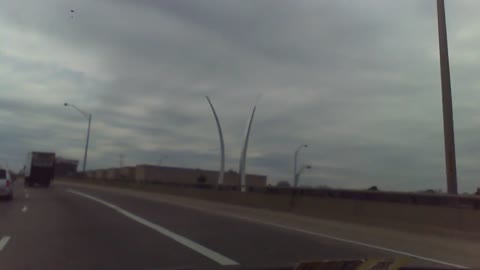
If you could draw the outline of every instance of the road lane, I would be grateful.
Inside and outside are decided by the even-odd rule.
[[[231,258],[235,258],[243,266],[257,266],[290,265],[302,260],[310,260],[342,258],[389,257],[398,257],[399,255],[383,250],[341,242],[323,237],[314,237],[310,234],[239,220],[216,215],[211,215],[203,212],[168,204],[143,199],[126,195],[86,188],[74,188],[115,204],[127,210],[150,220],[154,222],[214,249]],[[439,264],[418,260],[413,260],[412,264],[424,266],[439,266]]]
[[[21,212],[23,206],[25,206],[25,202],[22,198],[25,191],[22,185],[17,181],[14,184],[14,200],[9,201],[4,198],[0,199],[0,254],[9,247],[12,240],[11,229],[12,223],[11,221],[16,219],[16,218]]]
[[[119,207],[115,205],[95,197],[88,194],[76,191],[71,189],[67,189],[68,192],[75,194],[94,201],[112,209],[128,218],[137,222],[164,235],[181,244],[199,253],[223,266],[234,265],[238,265],[238,263],[231,259],[224,256],[193,241],[164,228],[164,227],[158,225],[138,216]]]
[[[35,188],[29,189],[30,198],[28,199],[29,211],[25,213],[20,212],[26,200],[23,196],[16,196],[18,201],[0,203],[0,210],[8,215],[0,217],[0,234],[12,236],[9,243],[0,253],[0,265],[2,269],[134,269],[218,269],[219,265],[191,250],[122,216],[108,208],[102,206],[97,203],[67,192],[62,188],[52,187],[48,189],[42,188]],[[22,192],[16,187],[16,193]]]
[[[25,205],[25,201],[24,194],[25,193],[23,185],[19,182],[18,181],[14,182],[14,197],[12,201],[9,201],[4,198],[0,198],[0,226],[2,225],[2,221],[8,220],[9,216],[14,214],[16,211],[20,211],[23,206]]]
[[[24,190],[23,186],[17,185],[15,191],[16,199],[11,202],[0,202],[0,239],[4,236],[10,236],[8,243],[0,253],[0,264],[3,269],[224,269],[232,266],[221,266],[206,257],[139,223],[111,208],[92,200],[67,192],[68,188],[88,194],[120,208],[136,216],[219,253],[239,263],[243,267],[287,266],[303,260],[317,260],[322,259],[380,257],[389,258],[398,256],[393,253],[337,241],[283,228],[236,219],[179,206],[112,192],[83,187],[63,185],[53,185],[50,189],[36,188]],[[420,260],[414,260],[412,264],[426,266],[440,266]],[[24,206],[29,207],[27,212],[21,211]],[[30,194],[28,199],[23,195]]]

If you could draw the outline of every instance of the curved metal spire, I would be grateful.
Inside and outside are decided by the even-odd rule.
[[[245,179],[246,175],[245,174],[246,164],[246,160],[248,144],[251,127],[256,109],[256,103],[255,106],[254,106],[250,117],[248,123],[246,130],[244,142],[242,149],[241,157],[240,162],[239,168],[240,178],[240,182],[241,190],[242,192],[246,191],[246,183]]]
[[[206,98],[212,110],[217,125],[220,141],[221,155],[220,166],[218,182],[218,186],[223,184],[224,175],[225,159],[224,142],[223,135],[220,123],[216,112],[208,96],[206,96]]]

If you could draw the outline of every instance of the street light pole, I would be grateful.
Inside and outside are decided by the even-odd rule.
[[[64,102],[64,106],[69,106],[73,108],[82,114],[88,121],[88,127],[86,141],[84,154],[83,165],[83,171],[85,174],[86,170],[86,167],[87,157],[89,142],[90,133],[92,114],[90,113],[88,113],[82,110],[73,104],[65,103]]]
[[[457,180],[456,165],[455,148],[454,129],[453,116],[452,101],[449,62],[448,51],[447,32],[445,14],[445,7],[444,0],[437,0],[437,13],[438,25],[439,47],[441,75],[442,97],[443,117],[444,131],[444,140],[447,183],[447,191],[451,194],[457,194]]]
[[[312,167],[309,165],[303,165],[301,169],[297,172],[296,168],[297,164],[297,156],[300,150],[304,147],[305,147],[306,149],[307,145],[303,145],[299,147],[295,153],[294,168],[294,184],[291,195],[290,203],[290,207],[294,207],[295,203],[295,200],[297,192],[297,188],[299,180],[299,178],[302,172],[306,169],[310,169]]]
[[[301,149],[303,148],[307,148],[309,146],[306,144],[302,145],[300,145],[296,150],[294,154],[294,167],[293,171],[294,175],[294,187],[297,187],[298,182],[297,169],[297,163],[298,155]]]
[[[296,174],[296,178],[295,189],[298,185],[300,176],[305,169],[311,169],[311,166],[309,165],[304,165]]]
[[[88,153],[89,140],[90,134],[90,130],[91,124],[92,114],[89,114],[88,117],[88,128],[86,142],[84,154],[83,169],[84,174],[86,170],[87,155]]]

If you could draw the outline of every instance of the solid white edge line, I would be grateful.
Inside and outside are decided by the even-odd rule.
[[[1,238],[0,239],[0,251],[2,251],[5,247],[11,238],[10,236],[5,236]]]
[[[241,220],[252,223],[260,224],[280,228],[286,230],[312,235],[318,237],[337,241],[366,247],[376,249],[410,257],[417,259],[435,263],[453,267],[463,269],[469,269],[470,267],[443,261],[423,256],[418,255],[404,251],[375,245],[362,242],[339,237],[334,236],[322,233],[314,232],[306,230],[284,225],[274,223],[246,217],[238,216],[234,214],[228,213],[219,213],[213,212],[203,209],[198,208],[193,206],[189,206],[181,204],[177,204],[173,202],[162,201],[162,203],[168,204],[174,206],[192,209],[210,214]]]
[[[225,266],[232,265],[239,265],[239,263],[218,253],[203,246],[187,238],[177,234],[165,228],[140,217],[121,208],[115,205],[95,197],[82,192],[76,191],[71,189],[67,189],[68,192],[90,199],[106,206],[137,222],[150,228],[185,246],[210,259],[216,262],[221,265]]]
[[[263,221],[244,217],[232,216],[231,217],[246,221],[277,227],[283,229],[302,233],[333,240],[337,241],[366,247],[380,250],[398,254],[422,260],[435,263],[453,267],[463,269],[469,269],[469,267],[457,264],[447,262],[414,254],[407,252],[390,248],[383,247],[358,241],[348,239],[310,231],[292,227],[273,223]]]
[[[320,233],[310,231],[297,228],[264,221],[235,215],[231,214],[220,213],[219,215],[254,223],[266,225],[297,232],[312,235],[318,237],[329,239],[337,241],[366,247],[381,250],[422,260],[435,263],[453,267],[463,269],[469,269],[469,267],[439,260],[423,256],[418,255],[404,251],[375,245],[362,242]],[[162,202],[168,204],[185,208],[193,209],[211,214],[212,212],[194,207],[191,207],[170,202]]]

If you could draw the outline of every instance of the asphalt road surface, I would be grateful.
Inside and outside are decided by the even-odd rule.
[[[258,224],[172,205],[105,191],[54,184],[51,188],[25,188],[19,181],[15,189],[15,197],[13,201],[0,201],[0,269],[113,269],[117,270],[128,269],[150,270],[155,269],[226,269],[267,267],[272,266],[289,266],[298,261],[343,258],[386,257],[389,258],[397,256],[389,252],[318,237],[263,224]],[[413,264],[425,266],[443,266],[433,263],[414,259]]]

